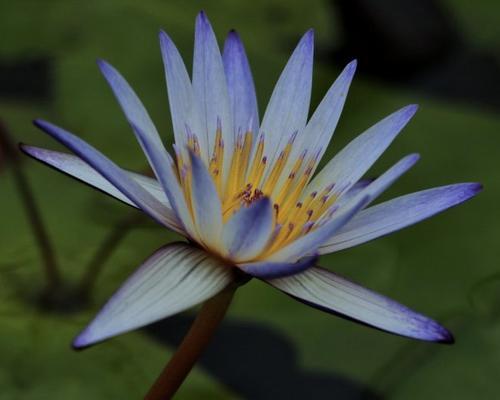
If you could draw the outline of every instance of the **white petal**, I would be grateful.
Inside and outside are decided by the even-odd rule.
[[[207,161],[209,156],[208,144],[206,141],[206,135],[201,135],[201,128],[200,115],[194,95],[193,87],[184,63],[176,47],[166,33],[162,31],[160,33],[160,44],[164,66],[167,85],[167,89],[175,140],[178,149],[180,150],[184,160],[188,160],[188,154],[186,150],[186,125],[188,125],[192,131],[198,133],[198,138],[200,142],[200,149],[203,160]]]
[[[271,279],[293,275],[302,272],[316,264],[319,255],[315,254],[313,255],[304,257],[297,261],[292,263],[288,262],[270,262],[266,260],[249,262],[250,263],[243,263],[237,264],[237,267],[248,274],[261,279]]]
[[[324,311],[342,316],[385,331],[421,340],[444,342],[453,342],[453,338],[450,332],[433,320],[410,309],[386,297],[364,288],[322,268],[314,267],[306,271],[289,277],[270,280],[266,281],[278,289],[306,304]]]
[[[205,135],[211,157],[214,146],[216,131],[220,120],[225,151],[224,155],[223,178],[226,177],[230,164],[234,140],[233,124],[222,58],[213,30],[204,12],[200,12],[196,20],[195,35],[195,43],[193,63],[193,88],[200,112],[200,116],[202,132],[192,132],[198,136]]]
[[[84,161],[78,157],[70,154],[27,145],[21,145],[21,149],[27,154],[35,159],[85,183],[131,206],[136,207],[136,204],[121,192],[112,184],[99,173]],[[160,185],[155,179],[142,175],[133,172],[127,171],[128,175],[138,183],[166,207],[170,208],[168,201]],[[175,214],[171,215],[175,218]]]
[[[218,194],[211,176],[201,159],[192,153],[190,153],[191,158],[192,178],[193,178],[191,187],[192,193],[192,204],[196,227],[200,239],[203,243],[212,248],[222,248],[221,238],[222,230],[222,212],[221,203]]]
[[[111,298],[95,318],[73,342],[74,347],[78,348],[85,347],[125,332],[136,329],[185,310],[214,296],[225,288],[233,281],[234,275],[232,269],[212,257],[202,250],[183,243],[175,243],[165,246],[156,252],[135,272],[129,278]]]
[[[342,228],[338,231],[318,249],[321,254],[330,253],[355,246],[388,234],[421,221],[449,208],[465,201],[477,194],[482,188],[480,184],[474,183],[467,183],[445,186],[418,192],[399,197],[363,210]]]
[[[326,150],[338,123],[357,64],[356,61],[352,61],[345,68],[330,88],[317,108],[304,129],[298,134],[294,144],[293,149],[286,166],[279,180],[275,190],[279,190],[293,167],[293,164],[303,151],[307,151],[308,156],[315,156],[318,163]],[[307,168],[304,164],[303,169]]]
[[[248,207],[243,207],[230,218],[224,227],[223,236],[224,247],[229,257],[236,262],[242,262],[254,258],[263,250],[270,238],[273,232],[273,210],[271,202],[267,197],[254,202]]]
[[[329,162],[315,178],[311,182],[308,186],[306,195],[316,191],[320,192],[330,184],[335,183],[334,192],[338,194],[346,191],[360,179],[386,149],[414,114],[417,108],[415,105],[410,105],[392,114],[370,128],[351,142]]]
[[[243,44],[237,33],[233,29],[227,36],[223,53],[223,60],[227,83],[228,93],[231,105],[231,109],[234,121],[234,133],[236,134],[240,131],[244,132],[249,126],[254,135],[258,135],[259,121],[257,101],[254,84],[251,71]]]
[[[313,47],[313,31],[309,30],[302,38],[293,53],[283,71],[274,89],[263,118],[260,131],[265,135],[264,151],[268,158],[266,175],[271,170],[275,159],[293,133],[301,131],[306,124],[309,111],[312,81]]]
[[[179,221],[171,221],[171,209],[166,207],[163,203],[159,201],[133,179],[122,169],[105,156],[83,140],[59,127],[42,120],[34,120],[35,125],[67,147],[110,182],[139,208],[163,225],[169,227]]]
[[[414,153],[404,157],[363,189],[361,190],[350,200],[351,202],[366,196],[370,197],[367,205],[373,201],[379,196],[400,177],[412,167],[413,167],[420,157],[418,154]],[[339,203],[335,205],[339,207],[346,203],[340,202],[344,196],[343,194],[339,199]],[[350,189],[347,193],[351,192]]]
[[[111,87],[123,110],[125,115],[135,134],[155,174],[162,186],[168,198],[172,208],[188,233],[193,237],[195,237],[191,216],[188,211],[186,203],[177,179],[174,173],[174,163],[171,157],[166,150],[152,121],[143,105],[133,90],[115,68],[103,61],[99,61],[99,65],[103,74]]]

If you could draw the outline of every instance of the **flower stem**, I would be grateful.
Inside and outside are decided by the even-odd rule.
[[[205,302],[188,332],[184,338],[177,351],[164,368],[155,382],[146,395],[144,400],[163,400],[172,398],[183,382],[206,347],[209,343],[219,324],[222,320],[231,302],[238,285],[233,284],[212,298]]]
[[[39,249],[47,282],[46,293],[48,295],[55,293],[60,287],[62,281],[52,244],[40,213],[34,196],[28,180],[25,175],[16,149],[13,144],[6,125],[0,119],[0,152],[3,152],[6,160],[10,162],[15,186],[20,196],[21,202],[29,222],[31,226],[36,243]]]

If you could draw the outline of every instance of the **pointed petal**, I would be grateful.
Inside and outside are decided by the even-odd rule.
[[[420,158],[419,154],[414,153],[406,156],[395,164],[376,179],[364,189],[360,191],[351,201],[355,201],[365,196],[369,196],[369,201],[367,205],[373,201],[379,196],[399,178],[411,168]],[[339,202],[337,206],[344,204]],[[343,195],[339,198],[342,199]]]
[[[23,152],[37,160],[60,171],[113,197],[129,205],[137,208],[138,206],[98,172],[80,158],[70,154],[55,151],[27,145],[21,144],[20,147]],[[172,209],[160,184],[154,179],[143,175],[128,171],[123,171],[131,178],[138,183],[141,187],[152,195],[156,200],[162,204],[168,212],[165,216],[165,223],[169,223],[169,228],[185,236],[185,234]]]
[[[233,281],[234,277],[232,269],[202,250],[183,243],[174,243],[161,248],[142,264],[110,299],[95,318],[73,342],[74,348],[82,348],[131,330],[139,328],[187,309],[210,298],[221,291]]]
[[[148,160],[155,174],[162,186],[173,209],[182,223],[185,229],[190,235],[194,235],[191,218],[189,213],[177,179],[174,173],[174,162],[166,150],[152,121],[143,105],[133,90],[115,68],[104,61],[100,61],[99,66],[104,76],[112,89]]]
[[[292,134],[303,129],[306,124],[309,111],[312,81],[313,49],[313,31],[309,30],[301,39],[284,69],[275,87],[265,112],[260,129],[265,135],[265,151],[268,157],[268,172],[270,171],[277,155],[286,144]]]
[[[346,66],[342,72],[330,88],[317,108],[304,129],[298,134],[286,167],[276,186],[278,191],[288,175],[295,161],[303,151],[307,150],[308,154],[316,156],[318,164],[326,150],[335,130],[344,106],[348,91],[356,69],[357,64],[356,59]]]
[[[316,254],[311,256],[307,256],[294,263],[282,262],[278,262],[260,261],[248,263],[237,264],[238,269],[239,268],[248,274],[261,279],[272,279],[286,277],[302,272],[316,264],[318,257]]]
[[[368,178],[366,179],[361,179],[355,184],[345,193],[339,198],[336,202],[339,208],[342,207],[354,198],[365,189],[372,183],[374,182],[375,178]]]
[[[240,262],[254,258],[261,252],[268,242],[273,232],[274,223],[273,218],[273,210],[270,198],[264,197],[253,203],[248,207],[243,207],[231,217],[224,226],[223,237],[223,243],[229,257],[236,262]]]
[[[171,210],[159,201],[143,188],[124,171],[101,153],[84,141],[70,133],[54,125],[42,120],[35,120],[34,124],[75,153],[79,157],[97,171],[138,207],[157,221],[162,224],[168,227],[178,223],[171,220]]]
[[[312,181],[308,188],[307,193],[322,190],[333,182],[335,182],[334,192],[347,191],[352,185],[360,179],[386,149],[415,113],[418,107],[414,105],[410,105],[392,114],[370,128],[351,142],[326,165],[323,169]]]
[[[225,152],[224,158],[223,177],[227,176],[227,171],[230,165],[232,151],[234,143],[234,134],[225,74],[222,59],[215,35],[205,13],[201,11],[196,19],[195,34],[195,43],[193,65],[193,86],[195,98],[198,102],[198,106],[203,132],[193,132],[199,136],[205,135],[210,157],[215,141],[215,137],[219,119],[221,126]]]
[[[299,238],[285,247],[270,255],[266,260],[273,262],[293,262],[301,257],[315,253],[318,247],[322,244],[338,230],[344,225],[359,211],[367,204],[370,199],[368,195],[352,202],[344,208],[338,210],[337,214],[333,216],[331,220],[307,234]]]
[[[363,210],[342,228],[338,231],[319,248],[321,254],[330,253],[358,245],[393,232],[421,221],[449,208],[459,204],[469,199],[478,193],[483,187],[478,183],[465,183],[440,187],[414,193],[399,197]]]
[[[222,246],[220,237],[222,233],[222,214],[221,203],[218,194],[211,176],[201,159],[191,152],[190,153],[191,158],[192,178],[193,178],[191,187],[192,193],[192,203],[195,222],[198,233],[202,242],[212,248],[221,248]]]
[[[160,38],[160,44],[166,79],[168,96],[172,120],[175,142],[182,153],[184,159],[188,160],[188,155],[186,151],[186,123],[194,133],[201,133],[201,124],[199,118],[199,110],[198,110],[191,81],[182,58],[173,42],[165,32],[161,31],[159,36]],[[206,143],[206,136],[199,134],[200,146],[202,157],[205,161],[208,160],[209,154],[208,143]]]
[[[410,309],[388,298],[349,281],[323,268],[315,267],[296,275],[267,281],[273,286],[300,301],[313,307],[392,333],[416,339],[449,343],[454,341],[450,332],[433,320]]]
[[[307,142],[306,147],[312,149],[312,154],[319,152],[319,159],[321,158],[329,143],[337,125],[345,103],[348,91],[356,69],[357,61],[355,60],[348,64],[330,88],[325,96],[315,111],[303,132],[302,139]]]
[[[234,123],[234,133],[247,130],[249,126],[255,137],[258,135],[259,121],[257,101],[253,79],[249,64],[243,44],[238,34],[234,30],[229,32],[224,46],[223,55],[223,60],[226,77],[228,92]]]

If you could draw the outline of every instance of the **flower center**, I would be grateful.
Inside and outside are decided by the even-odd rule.
[[[247,207],[257,200],[265,196],[273,200],[275,231],[275,238],[265,251],[263,257],[274,252],[292,241],[318,227],[334,212],[334,204],[337,197],[332,191],[334,185],[330,185],[319,193],[316,191],[306,194],[305,189],[318,163],[318,154],[309,156],[306,149],[293,159],[291,157],[296,134],[292,135],[266,175],[267,157],[264,153],[264,135],[260,134],[256,143],[252,132],[238,135],[232,154],[229,171],[223,177],[223,169],[225,150],[220,127],[216,132],[215,142],[208,168],[222,204],[223,221],[227,222],[232,215],[242,207]],[[189,207],[191,207],[191,179],[190,168],[183,160],[180,152],[176,152],[178,175]],[[197,137],[189,133],[187,147],[200,157],[200,148]]]

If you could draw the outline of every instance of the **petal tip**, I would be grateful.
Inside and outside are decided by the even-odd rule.
[[[353,75],[356,70],[358,62],[357,59],[354,59],[350,62],[349,62],[345,68],[345,70],[348,74]]]
[[[198,14],[196,18],[196,25],[198,25],[198,24],[206,28],[210,28],[211,26],[210,22],[206,13],[204,10],[201,10]]]
[[[414,164],[418,161],[419,161],[421,157],[419,153],[413,153],[409,155],[408,156],[408,162],[413,165]]]
[[[93,342],[88,336],[88,330],[86,327],[81,333],[77,335],[73,341],[72,340],[71,347],[75,350],[82,350],[90,346]]]
[[[96,62],[99,68],[103,74],[105,74],[114,69],[106,60],[102,59],[97,59]]]
[[[46,131],[50,129],[52,125],[48,122],[42,119],[35,119],[32,121],[35,126],[40,129]]]
[[[237,31],[235,31],[237,30],[233,28],[231,29],[230,29],[228,33],[228,37],[236,39],[239,39],[239,35]]]
[[[160,29],[158,35],[161,44],[166,44],[171,42],[171,40],[168,34],[162,29]]]
[[[29,145],[22,142],[19,142],[18,145],[19,150],[25,154],[29,156],[37,157],[36,156],[37,152],[37,148]]]
[[[475,182],[471,182],[473,183],[467,183],[461,184],[461,189],[462,187],[461,193],[460,195],[461,199],[458,203],[468,200],[477,195],[483,190],[483,186],[481,183]]]
[[[411,104],[403,108],[403,113],[408,119],[412,117],[417,111],[419,107],[418,104]]]
[[[478,182],[475,182],[470,184],[470,192],[472,193],[472,197],[473,196],[479,193],[484,189],[484,185],[483,184]]]
[[[428,329],[428,334],[423,334],[421,338],[424,340],[445,344],[452,345],[455,341],[453,334],[447,329],[434,320],[431,320],[426,328]]]
[[[306,49],[311,50],[312,50],[314,42],[314,29],[312,28],[307,31],[304,34],[301,39],[300,44],[302,44]]]
[[[443,327],[442,328],[442,334],[438,342],[439,343],[450,345],[452,345],[455,343],[455,339],[453,335],[450,331]]]

